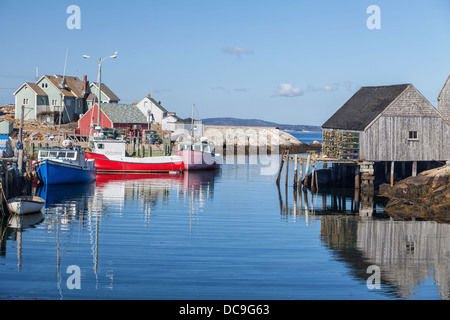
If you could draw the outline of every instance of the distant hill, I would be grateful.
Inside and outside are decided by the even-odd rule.
[[[202,122],[206,125],[215,125],[238,126],[246,126],[277,127],[281,130],[303,131],[320,132],[321,128],[320,126],[306,125],[296,125],[280,124],[272,122],[262,120],[258,119],[243,119],[227,117],[223,117],[219,118],[210,118],[202,119]]]

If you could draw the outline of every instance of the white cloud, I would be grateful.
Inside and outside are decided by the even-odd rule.
[[[280,85],[278,90],[277,95],[287,97],[292,97],[299,96],[303,95],[303,89],[300,87],[294,87],[290,84],[287,84],[285,83]]]
[[[353,86],[352,82],[348,80],[342,83],[335,83],[332,85],[328,85],[318,86],[309,84],[304,91],[301,87],[294,87],[290,84],[285,83],[280,85],[276,95],[280,96],[291,97],[300,96],[304,94],[312,93],[317,92],[331,92],[343,89],[351,90]]]
[[[225,53],[234,54],[240,56],[238,55],[245,54],[253,54],[253,50],[246,49],[238,46],[231,48],[226,48],[222,50]]]

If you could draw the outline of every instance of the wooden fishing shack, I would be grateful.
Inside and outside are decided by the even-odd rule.
[[[307,166],[306,174],[308,174],[310,165],[314,168],[316,162],[330,163],[338,168],[339,175],[342,167],[351,171],[355,178],[355,187],[359,188],[360,184],[372,188],[375,177],[375,167],[384,169],[383,175],[390,176],[390,183],[393,184],[397,170],[404,175],[416,175],[419,168],[423,170],[428,169],[431,163],[444,163],[450,159],[450,121],[443,116],[450,114],[450,82],[448,79],[438,98],[438,110],[411,84],[365,87],[361,88],[339,109],[322,125],[323,140],[322,145],[322,156],[296,156],[283,155],[282,160],[301,164],[300,172],[304,162]],[[310,179],[314,182],[314,176]]]

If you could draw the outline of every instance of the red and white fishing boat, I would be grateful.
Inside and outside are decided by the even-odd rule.
[[[91,146],[92,152],[86,152],[85,155],[86,159],[95,159],[95,166],[99,172],[166,172],[181,171],[185,170],[183,161],[181,157],[176,155],[172,156],[138,157],[132,157],[126,156],[126,141],[122,140],[115,140],[95,139],[95,138],[91,140]]]
[[[220,168],[220,161],[218,157],[216,157],[214,149],[215,147],[213,143],[209,143],[204,138],[201,142],[191,143],[190,142],[184,143],[182,142],[178,144],[178,148],[175,154],[181,157],[184,163],[184,168],[189,171],[196,170],[211,170]]]

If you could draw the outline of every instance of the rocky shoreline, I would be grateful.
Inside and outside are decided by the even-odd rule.
[[[398,182],[393,186],[386,184],[381,185],[379,191],[379,196],[388,198],[388,201],[383,210],[393,218],[404,219],[417,218],[427,220],[432,220],[446,223],[450,223],[450,164],[448,164],[438,168],[425,171],[414,177],[409,177]]]
[[[270,153],[275,152],[281,153],[285,150],[289,150],[290,154],[303,153],[313,150],[319,152],[322,150],[322,144],[318,142],[314,142],[310,144],[305,143],[300,141],[289,133],[274,127],[261,127],[239,126],[230,126],[206,125],[204,135],[211,142],[215,144],[217,150],[225,150],[230,148],[234,148],[236,153],[244,149],[246,154],[253,152],[257,153],[262,152]]]

